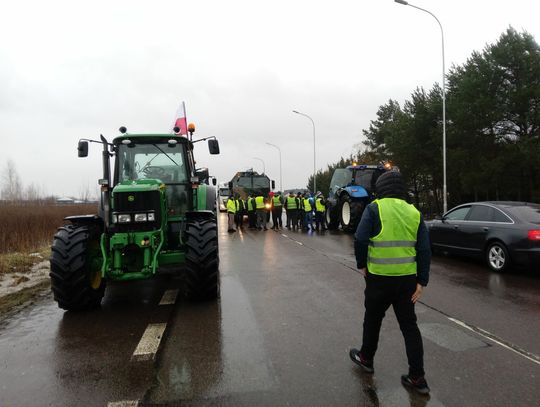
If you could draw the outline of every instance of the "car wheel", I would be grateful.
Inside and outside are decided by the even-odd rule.
[[[486,251],[486,261],[488,266],[492,271],[497,272],[501,272],[505,271],[509,268],[510,264],[510,257],[507,249],[502,243],[498,242],[494,242],[489,245]]]

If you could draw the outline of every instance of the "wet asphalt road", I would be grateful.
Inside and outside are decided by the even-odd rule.
[[[166,276],[147,281],[109,287],[101,310],[79,314],[60,311],[49,295],[0,325],[0,406],[105,406],[112,402],[137,401],[143,405],[181,405],[404,406],[540,406],[540,271],[495,275],[479,263],[443,257],[434,257],[430,283],[416,309],[424,340],[426,373],[432,392],[430,398],[414,395],[401,386],[399,378],[407,369],[402,337],[391,309],[384,322],[373,376],[363,374],[348,358],[349,346],[360,347],[364,280],[355,270],[351,236],[337,232],[313,233],[290,231],[245,231],[228,235],[223,214],[220,219],[221,299],[214,303],[192,304],[179,297],[174,305],[158,305],[166,289],[182,288],[179,280]],[[166,323],[167,327],[155,360],[134,361],[133,354],[148,324]]]

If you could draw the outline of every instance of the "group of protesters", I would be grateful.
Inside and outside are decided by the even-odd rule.
[[[246,199],[242,199],[238,194],[231,195],[227,201],[228,225],[228,232],[232,233],[239,229],[244,229],[244,217],[247,216],[248,224],[248,229],[259,230],[268,230],[267,224],[272,214],[272,230],[284,229],[282,220],[283,210],[286,214],[286,228],[293,230],[326,230],[325,214],[326,206],[326,200],[320,191],[313,195],[309,193],[291,192],[285,197],[279,192],[270,192],[266,198],[261,194],[248,195]]]

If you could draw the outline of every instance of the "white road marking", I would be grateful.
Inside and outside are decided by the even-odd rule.
[[[139,405],[139,401],[137,400],[126,400],[122,401],[110,402],[107,404],[107,407],[136,407]]]
[[[160,323],[156,324],[149,324],[143,334],[139,343],[132,356],[131,361],[145,361],[154,360],[166,327],[166,323]]]
[[[449,320],[471,331],[476,333],[489,340],[507,349],[512,351],[525,358],[539,365],[540,365],[540,357],[536,355],[518,348],[515,348],[504,343],[500,340],[496,339],[496,336],[480,328],[471,326],[461,321],[454,318],[448,317]]]
[[[175,304],[176,300],[179,291],[178,289],[174,289],[172,290],[168,290],[164,293],[160,302],[159,305],[170,305]]]
[[[289,237],[285,234],[280,234],[284,237]]]
[[[300,245],[303,245],[303,243],[295,240],[296,243]]]

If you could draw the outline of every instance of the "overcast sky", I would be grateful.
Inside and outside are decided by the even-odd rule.
[[[261,173],[263,159],[268,173],[279,189],[279,151],[265,143],[270,142],[281,147],[283,166],[283,189],[304,187],[313,171],[313,135],[311,121],[291,112],[296,109],[312,117],[316,126],[316,161],[318,170],[350,154],[362,139],[362,132],[374,118],[378,107],[392,98],[402,103],[418,85],[427,88],[442,80],[441,33],[435,20],[424,12],[386,0],[283,1],[132,1],[21,1],[5,3],[0,14],[0,163],[3,169],[8,158],[13,160],[24,185],[34,183],[49,193],[76,197],[85,187],[97,191],[97,180],[101,175],[100,153],[98,145],[91,145],[90,158],[80,159],[75,155],[78,138],[99,138],[100,133],[111,140],[123,124],[131,132],[168,132],[180,101],[186,101],[188,121],[196,123],[198,137],[214,135],[220,140],[221,156],[210,156],[205,144],[197,144],[196,157],[199,166],[207,166],[220,182],[228,181],[236,171],[253,168]],[[518,30],[527,30],[540,42],[539,2],[532,0],[497,1],[445,0],[416,0],[411,4],[428,9],[439,18],[445,31],[446,65],[463,64],[472,52],[494,42],[511,25]]]

